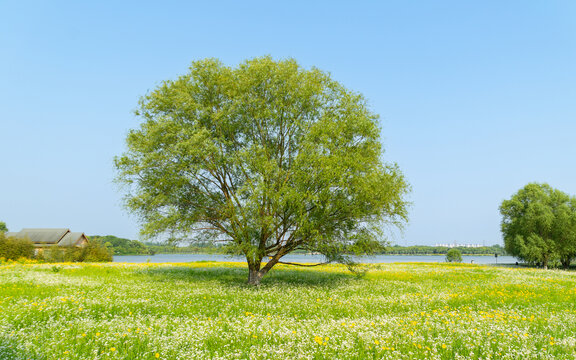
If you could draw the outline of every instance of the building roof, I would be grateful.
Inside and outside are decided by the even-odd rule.
[[[87,239],[84,233],[80,232],[71,232],[70,229],[64,228],[57,228],[53,229],[45,228],[26,228],[18,232],[10,232],[5,234],[9,237],[27,238],[37,246],[51,246],[55,245],[62,246],[75,246],[83,239]]]
[[[81,232],[69,232],[64,235],[64,237],[59,241],[58,245],[61,246],[74,246],[78,244],[81,240],[86,238],[86,236]]]

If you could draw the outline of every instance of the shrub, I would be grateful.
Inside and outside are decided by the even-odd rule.
[[[4,258],[7,260],[16,260],[22,258],[34,258],[34,246],[32,242],[28,239],[21,239],[10,237],[6,237],[4,233],[0,231],[0,258]]]
[[[45,254],[46,261],[57,262],[108,262],[112,261],[112,252],[102,245],[97,243],[90,242],[86,247],[79,248],[77,247],[69,247],[65,248],[61,247],[53,247],[47,250]]]
[[[104,246],[96,243],[91,243],[86,247],[82,248],[82,256],[84,258],[80,261],[89,262],[109,262],[113,259],[112,255],[112,251]]]
[[[461,252],[457,249],[449,249],[446,255],[446,262],[462,262],[462,257]]]

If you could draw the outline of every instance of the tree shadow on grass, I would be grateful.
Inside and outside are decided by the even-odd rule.
[[[0,359],[24,359],[33,358],[29,354],[25,354],[18,350],[17,349],[17,343],[13,339],[9,339],[0,335]]]
[[[542,266],[535,265],[526,263],[519,262],[517,263],[511,263],[493,264],[489,264],[489,266],[500,268],[523,269],[544,270]],[[548,270],[563,270],[567,272],[573,271],[572,272],[576,271],[576,264],[572,264],[566,269],[561,266],[557,264],[555,265],[550,265]]]
[[[193,267],[195,268],[174,266],[166,268],[161,267],[144,270],[141,273],[148,276],[149,281],[161,282],[168,281],[201,282],[214,282],[229,286],[252,288],[253,286],[247,284],[248,272],[247,268],[213,267]],[[354,274],[350,273],[332,272],[303,269],[272,269],[261,281],[261,287],[282,287],[288,285],[292,287],[319,287],[334,288],[350,282],[359,280]]]

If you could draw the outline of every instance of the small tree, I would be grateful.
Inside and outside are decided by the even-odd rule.
[[[504,238],[506,252],[529,263],[539,265],[547,269],[549,264],[554,261],[560,261],[566,268],[576,255],[576,198],[572,197],[561,191],[552,188],[547,184],[530,183],[520,190],[508,200],[503,201],[500,210],[503,217],[501,228]]]
[[[461,252],[457,249],[449,249],[446,255],[446,262],[455,262],[459,263],[462,262],[462,257]]]
[[[66,261],[77,262],[109,262],[113,260],[112,251],[104,246],[96,242],[89,242],[87,246],[80,248],[68,248],[65,255]]]
[[[131,131],[127,138],[128,151],[116,160],[120,182],[128,186],[127,208],[139,215],[144,225],[142,232],[145,238],[165,234],[173,239],[190,237],[191,232],[198,241],[209,239],[226,243],[231,250],[246,255],[249,271],[249,283],[258,284],[263,276],[286,255],[298,249],[323,253],[331,261],[347,261],[345,254],[351,251],[369,253],[380,248],[382,226],[401,225],[407,218],[407,205],[404,199],[408,186],[397,165],[383,163],[378,116],[369,110],[363,97],[345,88],[317,69],[305,70],[293,60],[277,61],[264,57],[247,61],[236,68],[230,68],[213,59],[193,62],[189,73],[173,81],[167,81],[142,99],[137,113],[144,121],[139,129]]]
[[[0,222],[0,233],[3,233],[8,232],[8,229],[5,222]]]

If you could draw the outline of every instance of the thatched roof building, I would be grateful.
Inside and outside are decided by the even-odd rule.
[[[7,232],[5,236],[19,238],[26,238],[33,242],[35,247],[44,248],[55,246],[66,247],[84,247],[88,245],[88,239],[84,233],[80,232],[73,232],[69,229],[61,228],[57,229],[35,228],[26,228],[18,232]]]

